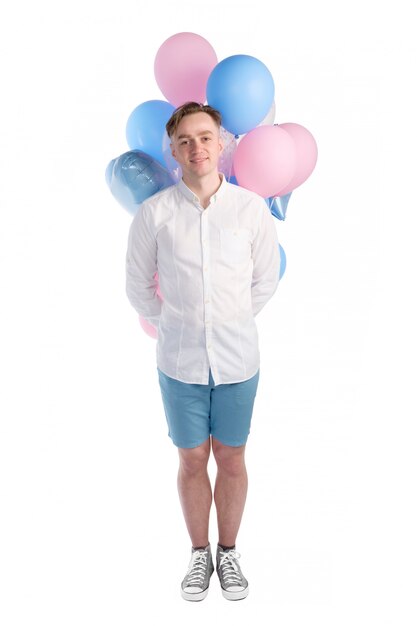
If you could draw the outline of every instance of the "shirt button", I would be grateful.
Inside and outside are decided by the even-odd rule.
[[[207,299],[205,301],[206,304],[210,303],[210,301],[211,300]]]

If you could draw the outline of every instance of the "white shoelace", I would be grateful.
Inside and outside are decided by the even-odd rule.
[[[207,559],[207,553],[203,551],[195,551],[192,555],[189,567],[189,572],[187,575],[187,585],[198,585],[203,583],[206,571]]]
[[[225,584],[235,584],[242,585],[242,578],[236,561],[241,557],[240,553],[236,552],[236,550],[230,550],[227,552],[220,552],[221,556],[219,567],[221,568],[223,579]]]

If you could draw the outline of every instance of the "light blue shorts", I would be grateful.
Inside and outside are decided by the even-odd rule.
[[[225,445],[232,446],[240,446],[246,443],[250,430],[250,426],[259,377],[259,371],[251,378],[245,381],[236,383],[215,385],[210,370],[209,385],[185,383],[169,377],[157,367],[163,403],[169,431],[168,434],[176,446],[182,448],[191,448],[199,446],[211,435]]]

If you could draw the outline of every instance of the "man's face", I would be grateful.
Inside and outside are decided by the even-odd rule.
[[[197,112],[186,116],[182,119],[176,131],[171,139],[171,150],[173,156],[181,166],[184,174],[192,178],[199,178],[205,176],[213,171],[217,171],[217,166],[220,154],[223,147],[219,135],[219,129],[211,116],[204,112]]]

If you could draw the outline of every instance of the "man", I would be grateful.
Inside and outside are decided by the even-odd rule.
[[[172,155],[182,167],[182,180],[143,202],[131,223],[126,261],[126,293],[134,309],[158,329],[157,368],[162,398],[170,436],[179,453],[178,489],[183,512],[192,545],[188,571],[181,585],[181,594],[186,600],[199,601],[206,597],[214,568],[209,540],[209,518],[213,495],[207,470],[208,461],[212,449],[218,468],[214,491],[218,528],[216,567],[224,597],[230,600],[244,599],[250,589],[238,562],[240,556],[235,545],[247,495],[247,476],[244,457],[258,381],[260,362],[257,331],[254,319],[276,290],[279,279],[280,254],[274,220],[264,200],[254,193],[229,183],[218,170],[218,160],[223,147],[220,138],[221,115],[211,106],[190,102],[176,109],[166,126],[171,142]],[[156,271],[163,300],[157,294]]]

